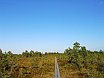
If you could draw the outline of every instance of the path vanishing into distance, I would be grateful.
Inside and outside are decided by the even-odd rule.
[[[55,67],[54,78],[61,78],[60,75],[59,66],[58,68],[57,58],[55,56]]]

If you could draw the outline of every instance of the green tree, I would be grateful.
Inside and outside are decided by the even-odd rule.
[[[1,48],[0,51],[0,78],[2,78],[2,67],[3,61],[2,63],[3,58],[3,54]]]
[[[30,53],[26,50],[26,51],[21,54],[26,57],[30,57]]]
[[[80,43],[76,42],[72,45],[75,45],[73,46],[73,50],[74,50],[78,51],[80,48]]]

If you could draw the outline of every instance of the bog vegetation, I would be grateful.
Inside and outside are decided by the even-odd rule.
[[[0,78],[54,78],[54,57],[57,57],[60,70],[61,78],[104,78],[104,51],[100,50],[101,51],[93,51],[87,50],[85,46],[81,46],[78,42],[76,42],[73,44],[73,48],[69,48],[64,51],[64,53],[60,53],[56,52],[57,53],[51,53],[47,52],[43,54],[43,53],[36,51],[37,52],[31,51],[26,51],[21,54],[13,54],[11,51],[7,52],[2,52],[2,50],[0,50]]]

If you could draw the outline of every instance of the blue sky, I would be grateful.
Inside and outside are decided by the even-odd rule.
[[[95,50],[100,50],[100,49],[104,50],[104,4],[104,0],[0,0],[0,48],[4,50],[2,51],[8,51],[10,50],[14,52],[12,53],[20,53],[24,51],[25,50],[32,50],[45,52],[46,51],[57,51],[62,52],[68,47],[72,47],[72,44],[77,41],[82,45],[86,46],[88,48],[86,49]]]

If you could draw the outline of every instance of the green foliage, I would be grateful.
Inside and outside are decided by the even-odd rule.
[[[3,53],[1,49],[0,50],[0,78],[53,78],[54,74],[54,57],[57,57],[58,59],[59,66],[61,74],[61,78],[70,78],[68,77],[77,78],[104,78],[104,51],[100,50],[101,51],[93,51],[87,50],[85,46],[81,46],[80,43],[76,42],[73,44],[73,48],[69,48],[64,51],[64,53],[60,53],[56,52],[52,53],[53,52],[45,52],[45,54],[42,54],[41,52],[30,50],[32,51],[27,51],[27,50],[21,54],[14,54],[10,51],[6,52]]]
[[[78,51],[80,48],[80,43],[76,42],[72,45],[75,45],[73,46],[73,50],[74,50]]]
[[[35,51],[37,52],[32,51],[32,49],[29,53],[26,49],[26,51],[22,53],[23,56],[28,57],[41,56],[42,55],[41,52]]]
[[[104,53],[101,49],[98,53],[98,51],[90,51],[85,49],[87,48],[83,46],[79,46],[81,45],[77,42],[72,45],[74,45],[72,50],[71,48],[66,49],[64,53],[67,54],[68,58],[68,62],[77,68],[78,68],[81,74],[79,75],[82,75],[86,77],[86,76],[89,77],[98,77],[103,76],[104,78],[103,73],[104,75]],[[100,73],[100,76],[99,75]]]

